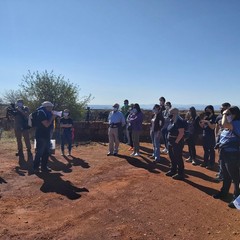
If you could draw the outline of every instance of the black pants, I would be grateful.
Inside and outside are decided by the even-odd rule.
[[[190,158],[192,159],[196,159],[196,150],[195,145],[196,147],[196,142],[197,136],[194,134],[190,134],[186,141],[188,145],[189,155]]]
[[[215,143],[215,137],[213,136],[204,136],[203,139],[204,158],[204,163],[207,165],[214,166],[215,160],[215,149],[214,151]]]
[[[171,143],[169,142],[168,146],[169,148],[169,155],[171,162],[171,172],[176,173],[178,172],[179,175],[183,175],[184,173],[184,164],[182,156],[183,149],[184,145],[184,141],[182,139],[177,145],[175,142]]]
[[[231,184],[231,182],[233,182],[234,188],[234,200],[240,193],[239,185],[240,177],[240,153],[238,152],[227,152],[223,149],[221,149],[220,152],[220,159],[222,160],[223,180],[223,185],[221,189],[221,191],[223,194],[227,194],[229,191]]]

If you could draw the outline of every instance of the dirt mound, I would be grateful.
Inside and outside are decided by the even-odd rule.
[[[74,147],[72,157],[60,156],[59,148],[51,158],[49,166],[54,170],[50,173],[40,173],[36,175],[28,175],[28,162],[24,159],[19,160],[14,154],[15,142],[0,142],[0,149],[0,212],[1,216],[0,229],[0,239],[87,239],[100,240],[116,239],[131,240],[180,239],[240,239],[240,211],[228,208],[227,203],[222,201],[213,199],[211,195],[220,189],[221,183],[215,182],[216,169],[213,171],[186,163],[186,180],[178,181],[164,175],[169,168],[169,159],[167,155],[162,155],[162,162],[158,164],[153,164],[149,157],[152,148],[151,144],[142,143],[140,157],[130,158],[127,145],[121,144],[120,156],[106,156],[108,145],[100,143],[93,143]],[[203,155],[201,146],[196,149],[200,160]],[[232,200],[230,195],[228,201]]]

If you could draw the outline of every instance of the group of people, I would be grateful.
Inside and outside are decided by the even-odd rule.
[[[171,162],[171,167],[165,175],[177,180],[184,180],[184,170],[183,149],[186,142],[188,146],[189,157],[185,161],[197,166],[196,145],[198,137],[202,136],[204,154],[201,166],[209,169],[213,169],[215,162],[215,151],[219,151],[219,171],[216,177],[224,183],[221,189],[216,195],[212,196],[217,199],[226,198],[232,181],[234,186],[234,201],[240,194],[239,184],[240,180],[240,109],[236,106],[232,106],[227,102],[222,104],[220,114],[216,116],[212,105],[206,106],[203,113],[198,115],[195,108],[191,107],[184,116],[180,116],[179,109],[172,107],[171,102],[166,102],[165,97],[160,97],[159,104],[155,104],[152,110],[152,116],[150,126],[150,135],[153,147],[153,153],[151,157],[156,164],[161,162],[160,154],[168,154]],[[117,157],[119,149],[119,133],[123,134],[123,138],[129,146],[129,150],[132,151],[131,156],[136,157],[140,156],[140,145],[139,141],[143,123],[144,115],[138,103],[132,104],[126,99],[121,109],[117,102],[113,105],[108,117],[109,126],[108,130],[109,144],[107,156],[113,155]],[[35,134],[36,142],[36,152],[33,162],[32,169],[34,173],[38,173],[40,166],[42,172],[50,172],[51,170],[48,166],[48,160],[50,153],[50,142],[52,134],[54,120],[57,116],[53,110],[53,104],[45,100],[37,110],[37,117]],[[22,136],[24,138],[27,149],[28,157],[32,157],[30,139],[26,122],[29,115],[29,109],[23,104],[23,100],[18,100],[13,114],[15,125],[15,133],[18,147],[17,156],[23,156]],[[65,144],[68,144],[68,155],[71,155],[73,121],[70,116],[70,111],[65,109],[60,120],[61,134],[61,154],[65,155],[64,148]],[[164,150],[160,151],[161,140],[163,140]],[[234,207],[233,201],[229,203],[229,207]]]
[[[198,115],[195,108],[191,107],[184,116],[180,116],[179,109],[172,107],[171,102],[167,102],[163,96],[159,100],[159,104],[155,104],[152,110],[153,112],[150,127],[150,134],[153,146],[153,153],[151,157],[155,163],[161,162],[160,155],[160,148],[161,140],[163,138],[164,148],[161,152],[164,154],[168,154],[171,162],[171,168],[165,175],[178,180],[184,180],[184,167],[183,152],[184,144],[187,143],[189,156],[185,161],[197,166],[196,144],[199,136],[201,135],[204,153],[203,160],[200,166],[212,170],[215,164],[215,150],[219,151],[219,171],[217,174],[217,180],[222,181],[223,185],[219,193],[212,196],[217,199],[225,198],[228,194],[232,181],[234,186],[234,191],[233,200],[227,206],[234,207],[233,201],[240,195],[240,190],[239,186],[240,180],[240,109],[236,106],[232,106],[226,102],[221,105],[221,113],[216,117],[213,106],[209,105],[205,107],[204,112]],[[138,103],[129,105],[128,100],[124,100],[124,105],[120,110],[118,102],[113,105],[113,109],[110,113],[108,118],[109,124],[108,134],[109,138],[109,151],[107,155],[117,155],[119,146],[119,128],[123,128],[132,152],[130,156],[139,156],[139,137],[141,132],[143,119],[143,114]]]
[[[53,109],[54,105],[48,101],[44,101],[38,109],[31,115],[31,120],[35,122],[35,126],[36,152],[35,156],[33,160],[33,165],[30,170],[30,172],[37,173],[40,167],[42,172],[50,172],[51,170],[48,166],[48,160],[50,155],[51,145],[51,141],[55,119],[58,115]],[[22,139],[23,137],[27,148],[28,159],[32,159],[31,145],[30,141],[29,132],[29,109],[26,105],[25,107],[22,99],[19,99],[13,109],[9,113],[14,119],[14,129],[17,142],[17,146],[18,150],[15,156],[23,157],[23,150]],[[68,156],[71,155],[72,143],[72,135],[73,121],[70,116],[70,111],[66,108],[62,113],[62,117],[60,118],[61,138],[61,154],[64,155],[64,150],[66,143],[68,150]]]

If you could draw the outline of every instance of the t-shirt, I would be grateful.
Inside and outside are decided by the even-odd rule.
[[[233,126],[233,130],[224,129],[221,133],[219,142],[221,147],[226,151],[232,152],[233,151],[239,151],[240,135],[240,122],[238,119],[237,121],[233,121],[231,122]]]
[[[72,124],[73,126],[73,120],[70,118],[61,118],[60,120],[60,124]],[[69,128],[64,127],[63,129],[62,127],[63,132],[68,133],[66,132],[71,132],[72,128],[73,127],[67,127]]]
[[[49,120],[48,116],[47,115],[44,111],[45,110],[39,110],[38,112],[37,119],[36,134],[35,132],[36,138],[41,138],[45,139],[50,140],[50,135],[52,127],[51,124],[49,127],[45,127],[42,123],[43,121],[48,120]]]
[[[167,129],[170,136],[172,136],[177,137],[179,132],[178,129],[184,128],[185,130],[187,126],[186,123],[187,125],[186,121],[185,121],[181,118],[179,117],[175,123],[174,122],[172,123],[171,121]]]
[[[207,122],[204,126],[203,131],[203,136],[206,137],[211,137],[215,139],[215,133],[214,129],[212,129],[208,126]],[[215,124],[216,122],[216,117],[217,116],[213,115],[210,117],[206,118],[206,120],[208,120],[211,124]]]

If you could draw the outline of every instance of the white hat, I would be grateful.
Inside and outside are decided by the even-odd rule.
[[[54,105],[49,101],[45,101],[42,103],[42,107],[53,107]]]

